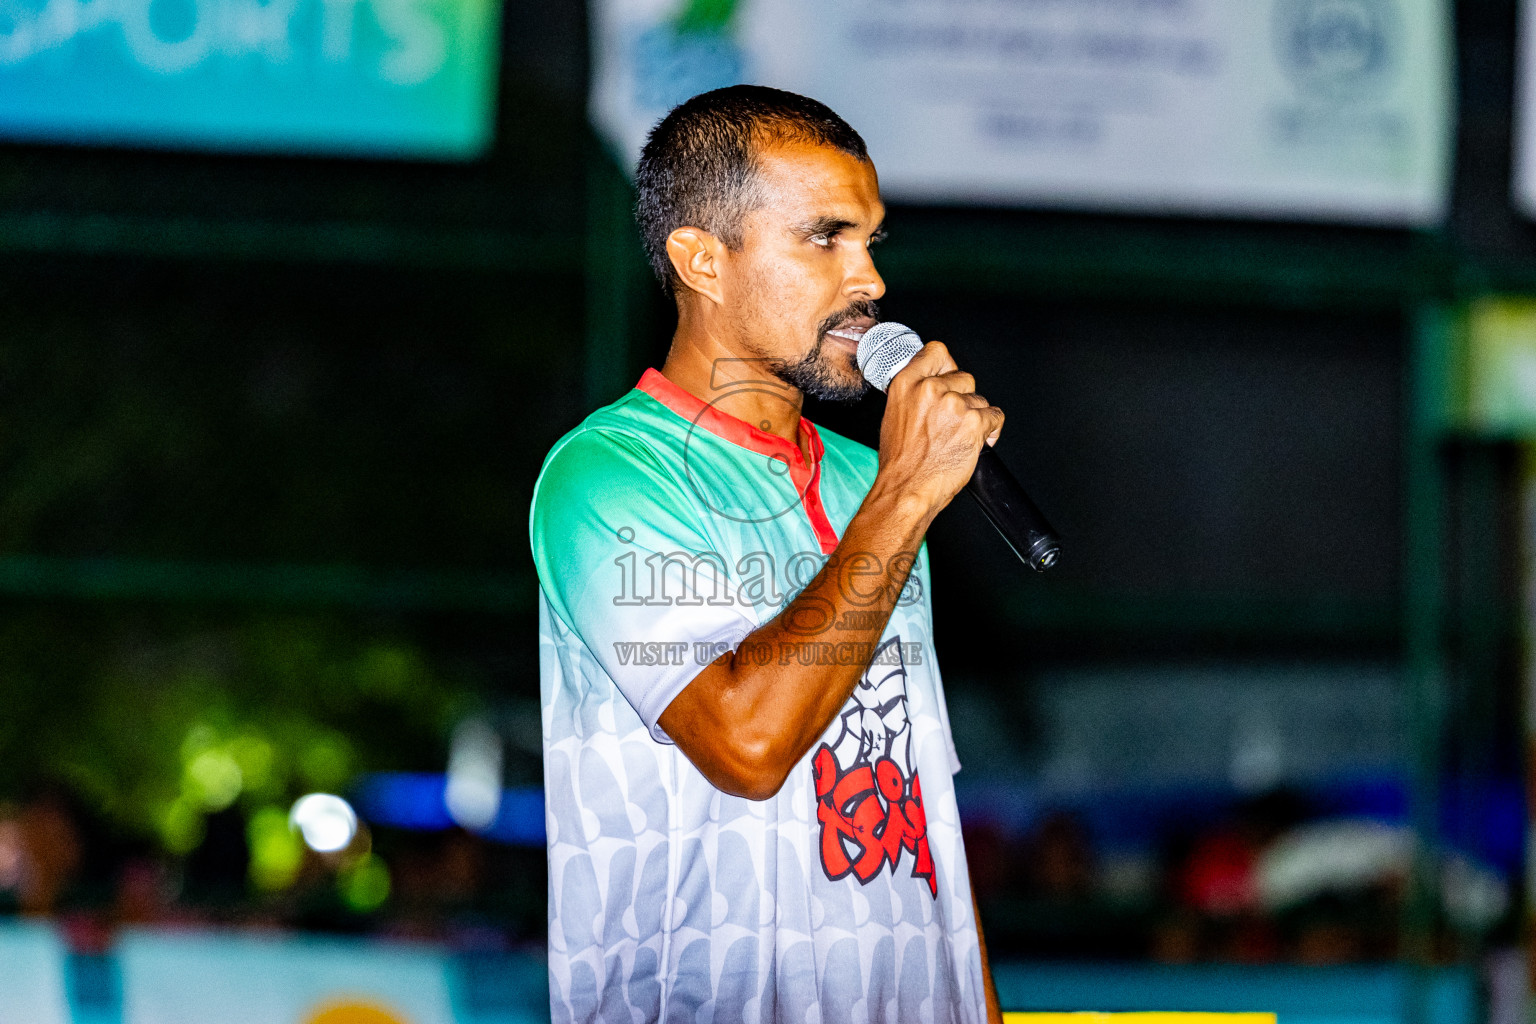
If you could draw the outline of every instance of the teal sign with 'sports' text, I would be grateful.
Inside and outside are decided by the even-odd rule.
[[[0,137],[21,140],[259,152],[292,152],[435,159],[470,159],[489,148],[493,127],[499,6],[497,0],[0,0]]]

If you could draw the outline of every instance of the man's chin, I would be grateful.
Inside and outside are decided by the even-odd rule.
[[[829,368],[828,378],[836,383],[831,389],[833,393],[822,398],[828,401],[849,402],[858,400],[867,392],[868,384],[857,364],[856,351],[850,351],[844,360],[835,356],[830,361],[837,365]]]
[[[842,343],[842,339],[824,335],[808,356],[794,363],[780,362],[772,365],[773,372],[785,383],[797,389],[803,394],[822,401],[843,402],[855,401],[863,396],[868,386],[857,366],[855,351]]]
[[[817,380],[815,387],[801,387],[802,392],[821,401],[836,402],[852,402],[862,398],[869,386],[862,375],[855,372],[852,376],[834,375],[830,374]]]

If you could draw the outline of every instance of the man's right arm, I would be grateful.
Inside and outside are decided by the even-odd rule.
[[[850,664],[807,664],[777,656],[786,646],[808,641],[858,645],[869,651],[879,642],[931,521],[968,482],[983,444],[996,440],[1004,414],[975,392],[973,378],[958,370],[944,345],[931,341],[891,383],[880,441],[880,465],[874,484],[820,573],[773,619],[750,634],[738,649],[709,664],[669,704],[658,720],[662,729],[717,789],[751,799],[765,799],[777,792],[790,772],[840,711],[867,666],[867,659],[850,659]],[[750,656],[762,644],[776,656],[764,660]]]

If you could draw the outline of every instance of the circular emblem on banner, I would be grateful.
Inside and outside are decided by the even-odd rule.
[[[1338,100],[1359,99],[1378,91],[1394,77],[1398,63],[1399,17],[1394,0],[1277,0],[1275,11],[1275,41],[1280,65],[1301,91],[1317,97]]]

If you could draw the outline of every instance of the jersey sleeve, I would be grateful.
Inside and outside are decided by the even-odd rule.
[[[642,439],[590,428],[571,437],[549,456],[537,482],[530,517],[530,540],[540,585],[554,613],[574,632],[659,741],[671,742],[657,723],[666,707],[724,647],[735,647],[758,626],[737,601],[723,556],[715,552],[696,519],[696,503],[674,467],[668,467]]]

